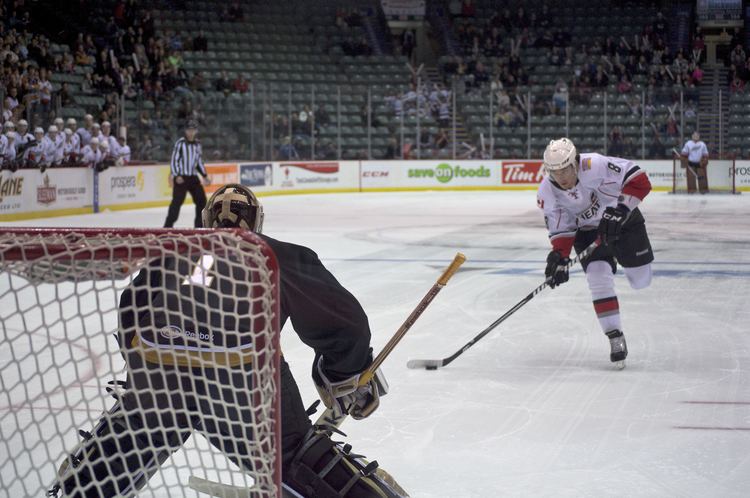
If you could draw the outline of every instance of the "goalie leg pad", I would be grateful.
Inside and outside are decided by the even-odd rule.
[[[179,449],[189,433],[180,435],[177,431],[146,432],[140,416],[123,412],[122,401],[118,401],[109,411],[103,414],[93,432],[78,431],[83,440],[61,464],[56,481],[48,492],[48,496],[60,496],[81,498],[108,497],[128,497],[135,496],[173,451]]]
[[[398,493],[377,474],[377,462],[367,462],[360,457],[351,453],[351,445],[332,441],[327,432],[313,428],[308,433],[300,445],[294,458],[289,466],[283,473],[283,482],[305,497],[326,498],[404,498],[405,494]]]

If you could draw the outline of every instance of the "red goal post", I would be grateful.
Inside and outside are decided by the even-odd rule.
[[[708,193],[726,193],[735,194],[739,193],[736,184],[736,175],[735,158],[728,159],[709,159],[708,164],[705,169],[708,189]],[[681,156],[673,154],[673,172],[672,193],[694,193],[689,188],[689,175],[693,176],[695,185],[694,192],[699,193],[698,180],[694,178],[701,173],[689,166],[686,160]]]
[[[253,469],[240,469],[223,453],[195,433],[157,470],[138,496],[196,496],[187,486],[192,476],[247,490],[247,497],[281,497],[279,294],[279,270],[275,254],[260,236],[244,230],[0,228],[0,410],[0,497],[44,496],[79,441],[78,430],[92,431],[101,417],[115,402],[106,391],[109,380],[124,380],[127,368],[114,335],[119,329],[119,297],[144,267],[156,268],[165,275],[152,291],[192,296],[200,285],[208,296],[213,268],[230,265],[242,272],[231,271],[223,281],[235,279],[239,289],[245,289],[244,306],[210,308],[225,323],[236,324],[234,334],[244,334],[241,367],[228,360],[223,363],[205,359],[206,351],[231,359],[236,348],[217,349],[209,342],[198,342],[200,368],[225,371],[207,376],[215,380],[232,374],[244,380],[243,395],[252,402],[245,416],[254,440],[244,443],[243,461],[253,461]],[[241,388],[206,379],[215,384],[220,395],[213,406],[224,406],[222,395],[237,396]],[[171,266],[196,269],[188,276],[164,265],[165,259],[185,263]],[[133,312],[156,314],[150,300],[148,306],[133,304]],[[179,290],[164,284],[170,271]],[[186,396],[182,391],[167,388],[169,396]],[[212,265],[203,265],[208,256]],[[198,425],[206,426],[202,417]]]

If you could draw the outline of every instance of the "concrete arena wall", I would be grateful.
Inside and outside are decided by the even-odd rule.
[[[542,178],[541,161],[517,160],[442,160],[374,161],[296,161],[208,163],[207,168],[213,183],[206,188],[208,195],[221,185],[228,183],[239,183],[249,186],[260,196],[344,192],[372,192],[438,190],[534,190]],[[102,210],[125,210],[169,205],[171,190],[168,183],[169,168],[167,164],[113,167],[100,174],[81,168],[48,169],[43,175],[36,170],[21,170],[15,173],[4,171],[0,180],[0,222],[96,212]],[[673,162],[669,160],[644,160],[638,164],[648,172],[655,191],[671,191],[673,179]],[[741,191],[750,191],[750,161],[736,161],[736,187]],[[731,163],[712,161],[717,179],[724,175],[722,168]]]

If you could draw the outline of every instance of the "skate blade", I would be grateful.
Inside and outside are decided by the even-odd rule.
[[[613,363],[616,369],[621,370],[625,368],[625,360],[621,360]]]

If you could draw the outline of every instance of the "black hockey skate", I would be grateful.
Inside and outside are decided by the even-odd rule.
[[[622,331],[616,329],[605,333],[609,339],[611,348],[610,359],[615,365],[617,368],[621,369],[625,367],[625,360],[628,353],[626,341],[622,332]]]

